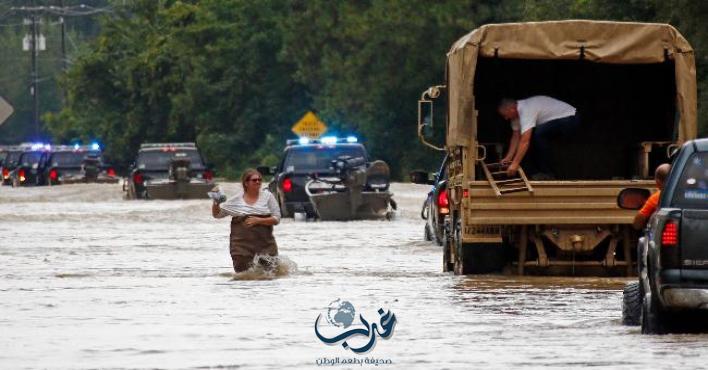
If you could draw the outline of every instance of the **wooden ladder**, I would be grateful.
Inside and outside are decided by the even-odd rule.
[[[483,161],[479,161],[481,164],[486,177],[497,196],[501,196],[504,194],[526,191],[531,193],[534,191],[525,174],[522,168],[519,167],[517,175],[519,177],[508,177],[506,173],[507,165],[496,163],[487,164]]]

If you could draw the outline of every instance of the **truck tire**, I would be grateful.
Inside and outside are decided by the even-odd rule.
[[[451,248],[450,243],[449,241],[445,241],[443,247],[443,272],[449,272],[454,271],[454,264],[452,260],[450,248]]]
[[[457,220],[454,227],[453,234],[454,246],[457,252],[454,264],[454,268],[455,274],[461,275],[472,274],[483,274],[499,272],[507,265],[508,261],[506,250],[502,243],[462,243],[461,222]]]
[[[666,333],[665,323],[663,321],[665,317],[662,313],[662,311],[656,299],[651,298],[651,304],[649,304],[649,298],[644,297],[642,306],[641,317],[641,330],[642,334],[662,334]]]
[[[280,195],[278,195],[278,202],[280,206],[281,216],[281,218],[289,218],[294,217],[288,211],[284,201],[282,201]]]
[[[623,291],[622,312],[622,324],[630,326],[638,326],[640,323],[642,308],[643,296],[641,287],[638,281],[634,281],[626,284]]]
[[[436,220],[434,228],[432,231],[432,238],[438,246],[443,246],[444,242],[444,227]]]
[[[427,222],[426,223],[424,226],[424,240],[427,241],[432,241],[432,237]]]

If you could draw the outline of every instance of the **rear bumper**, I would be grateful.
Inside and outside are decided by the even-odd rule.
[[[85,177],[79,177],[61,178],[54,184],[67,184],[88,183],[105,183],[114,184],[119,182],[120,178],[116,177],[100,176],[94,179],[88,179]]]
[[[665,269],[656,277],[660,280],[658,286],[661,296],[661,301],[666,308],[675,309],[695,309],[708,310],[708,270],[684,269]]]
[[[689,288],[665,288],[662,293],[664,304],[667,308],[692,309],[708,310],[708,288],[703,289]]]
[[[288,214],[293,215],[294,213],[298,213],[305,212],[310,215],[314,215],[315,213],[314,208],[309,200],[304,202],[300,201],[286,202],[285,204],[286,210]]]

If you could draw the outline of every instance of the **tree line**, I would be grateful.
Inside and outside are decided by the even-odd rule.
[[[708,99],[708,28],[701,22],[708,18],[708,2],[681,0],[445,0],[441,1],[405,0],[336,1],[324,0],[129,0],[112,1],[112,12],[102,17],[99,34],[85,45],[59,80],[65,100],[43,116],[44,130],[58,142],[98,139],[105,145],[107,155],[116,163],[130,163],[140,143],[152,141],[196,141],[219,173],[231,177],[247,166],[275,164],[287,138],[293,137],[289,127],[308,110],[314,110],[328,125],[332,133],[361,135],[373,157],[388,161],[398,178],[413,168],[433,168],[441,158],[418,143],[415,130],[416,102],[423,89],[444,80],[445,54],[455,40],[484,23],[564,19],[596,19],[669,23],[677,27],[695,48],[699,82],[699,103]],[[708,103],[699,104],[700,135],[708,134]]]

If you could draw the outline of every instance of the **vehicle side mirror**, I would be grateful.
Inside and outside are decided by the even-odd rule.
[[[429,176],[431,175],[427,172],[423,171],[413,171],[409,174],[411,182],[415,184],[434,185],[435,183],[434,176]]]
[[[619,193],[617,197],[617,206],[623,209],[636,210],[642,208],[648,198],[650,197],[651,193],[648,189],[638,188],[626,188]]]
[[[667,158],[671,161],[673,161],[678,153],[680,149],[680,146],[677,144],[672,144],[667,147]]]
[[[260,175],[267,176],[272,176],[274,173],[273,168],[272,168],[268,166],[258,166],[257,169],[258,172],[262,174]]]
[[[428,137],[432,136],[433,130],[433,101],[426,101],[422,100],[418,102],[418,123],[419,131],[423,136]]]

